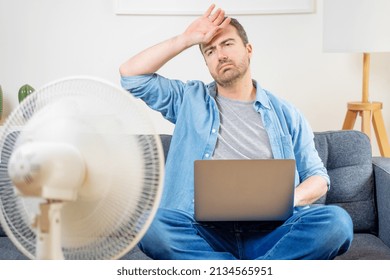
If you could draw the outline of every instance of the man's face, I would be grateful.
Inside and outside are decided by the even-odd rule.
[[[201,46],[201,49],[211,75],[219,86],[226,87],[232,85],[246,74],[249,68],[250,60],[252,52],[252,48],[250,44],[244,45],[236,30],[233,26],[229,25],[208,44]]]

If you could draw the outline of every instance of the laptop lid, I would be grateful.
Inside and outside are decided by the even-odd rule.
[[[198,221],[284,221],[293,214],[294,198],[295,160],[287,159],[265,159],[263,160],[196,160],[194,163],[194,187],[195,219]]]

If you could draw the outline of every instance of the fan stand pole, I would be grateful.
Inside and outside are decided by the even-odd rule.
[[[64,258],[61,245],[61,225],[60,221],[61,215],[61,211],[63,204],[62,202],[57,202],[47,201],[49,202],[40,204],[40,209],[41,213],[37,217],[34,225],[37,227],[37,234],[36,259],[47,260],[54,259],[58,260]]]
[[[369,79],[370,57],[370,53],[364,53],[363,58],[363,83],[362,102],[349,102],[347,106],[348,110],[346,115],[342,129],[345,130],[353,130],[358,114],[362,117],[361,127],[361,131],[365,133],[371,139],[371,122],[372,122],[374,129],[380,152],[383,157],[390,157],[390,146],[388,138],[386,133],[385,126],[381,110],[382,110],[382,102],[369,102]]]

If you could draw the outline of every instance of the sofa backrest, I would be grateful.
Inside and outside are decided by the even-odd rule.
[[[327,204],[335,204],[340,206],[347,210],[352,217],[355,232],[367,232],[376,233],[377,229],[377,218],[375,198],[374,181],[372,159],[371,146],[369,138],[363,132],[352,131],[341,131],[321,132],[315,133],[315,143],[317,150],[327,169],[331,182],[330,189],[325,198],[321,200]]]
[[[166,134],[160,134],[160,137],[162,144],[164,152],[165,162],[168,154],[168,153],[171,141],[172,135]]]
[[[2,237],[6,236],[6,235],[2,228],[1,223],[0,226],[0,237]]]

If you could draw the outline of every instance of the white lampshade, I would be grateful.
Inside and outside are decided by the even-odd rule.
[[[358,52],[362,53],[383,52],[390,52],[390,0],[323,0],[323,50],[326,52]]]

